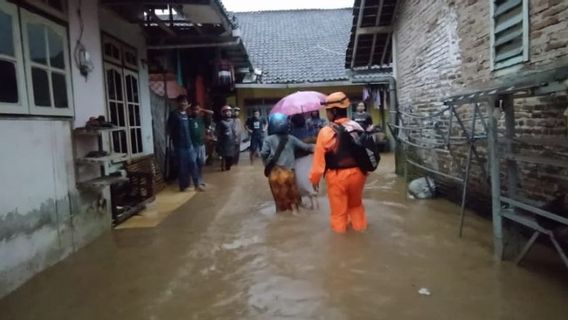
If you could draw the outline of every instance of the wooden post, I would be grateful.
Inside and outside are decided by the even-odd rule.
[[[492,214],[494,246],[494,259],[501,262],[503,255],[503,237],[500,194],[501,196],[500,179],[500,169],[499,154],[497,148],[498,128],[496,114],[495,114],[497,99],[491,96],[488,100],[488,109],[489,113],[488,122],[488,135],[489,157],[492,199]]]

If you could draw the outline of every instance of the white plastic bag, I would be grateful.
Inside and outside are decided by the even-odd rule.
[[[299,190],[301,196],[312,196],[317,195],[309,179],[309,175],[311,170],[313,159],[313,155],[310,155],[299,158],[296,159],[295,164],[295,172],[297,183]]]

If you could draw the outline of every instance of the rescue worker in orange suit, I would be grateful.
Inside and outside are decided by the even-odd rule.
[[[312,169],[310,173],[310,181],[318,191],[321,178],[325,176],[331,210],[331,226],[334,231],[340,233],[345,233],[350,225],[355,231],[364,232],[367,227],[367,220],[362,200],[362,194],[367,175],[360,170],[357,163],[346,146],[344,135],[338,134],[338,126],[343,126],[348,133],[354,130],[362,131],[364,129],[359,124],[347,117],[347,112],[351,102],[343,92],[337,92],[329,95],[323,103],[325,107],[330,124],[320,130],[317,138]]]

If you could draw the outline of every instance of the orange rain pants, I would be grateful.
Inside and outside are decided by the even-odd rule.
[[[334,231],[340,233],[345,233],[350,222],[355,231],[364,231],[367,227],[367,221],[364,208],[362,202],[362,196],[364,185],[366,180],[366,176],[359,168],[355,168],[332,170],[325,171],[325,153],[334,150],[336,143],[335,131],[329,127],[324,127],[319,132],[314,153],[314,159],[310,176],[310,181],[314,184],[319,184],[321,177],[325,174],[331,211],[331,226]],[[343,124],[350,120],[345,118],[335,122],[338,124]]]

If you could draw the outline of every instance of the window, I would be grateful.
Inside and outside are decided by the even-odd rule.
[[[132,48],[124,48],[123,53],[124,51],[124,63],[126,67],[136,70],[138,67],[138,60],[136,50]]]
[[[107,105],[109,117],[109,121],[116,126],[111,135],[112,150],[116,153],[128,154],[130,156],[135,156],[143,153],[141,113],[140,108],[139,83],[139,77],[136,70],[137,66],[137,54],[135,49],[113,38],[103,35],[103,42],[105,65],[105,81],[107,97]]]
[[[104,57],[105,61],[114,63],[118,65],[122,65],[122,60],[123,56],[122,49],[122,44],[116,40],[109,37],[104,37],[103,43],[104,51]]]
[[[529,0],[491,0],[491,17],[492,21],[491,44],[491,53],[492,65],[494,69],[498,69],[505,68],[520,63],[525,62],[529,60]]]
[[[24,52],[25,57],[28,94],[28,99],[30,107],[30,113],[34,114],[43,115],[73,116],[70,68],[66,28],[37,15],[22,10],[21,16]]]
[[[25,87],[25,76],[24,72],[22,48],[18,39],[20,39],[20,31],[17,11],[17,7],[13,4],[2,1],[0,3],[0,99],[0,113],[25,114],[29,112],[27,105],[27,99]]]

